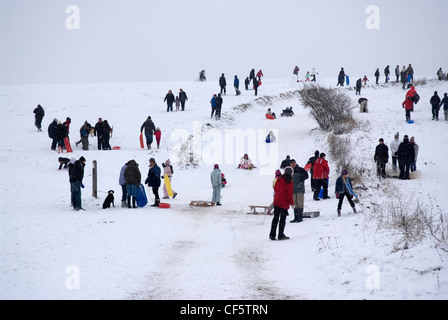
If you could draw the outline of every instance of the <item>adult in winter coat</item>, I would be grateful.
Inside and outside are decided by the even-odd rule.
[[[287,155],[285,159],[281,162],[280,168],[283,169],[284,169],[289,166],[290,166],[290,164],[291,160],[289,155]]]
[[[84,169],[86,160],[82,155],[79,160],[71,159],[68,169],[70,185],[71,187],[71,202],[73,207],[76,211],[83,210],[81,203],[81,187],[84,187],[82,182],[84,175]]]
[[[405,135],[403,139],[403,142],[401,142],[397,152],[398,156],[398,162],[400,170],[400,173],[399,178],[404,180],[405,179],[409,179],[409,173],[411,164],[415,161],[415,151],[414,146],[410,144],[409,139],[407,135]]]
[[[215,100],[216,105],[215,110],[215,115],[216,119],[220,119],[221,115],[221,111],[223,102],[223,99],[220,93],[219,93]]]
[[[184,111],[185,109],[185,103],[188,99],[186,92],[181,88],[178,95],[181,106],[181,111]]]
[[[251,82],[255,77],[255,71],[253,68],[250,72],[249,78]]]
[[[260,78],[260,81],[263,76],[264,76],[262,70],[260,69],[257,73],[257,75],[256,75],[259,80]]]
[[[212,197],[212,202],[219,206],[221,205],[220,201],[221,197],[220,194],[222,186],[222,178],[220,169],[218,164],[215,164],[210,176],[213,190]]]
[[[151,118],[151,116],[148,116],[144,123],[141,126],[141,130],[140,128],[141,134],[145,129],[145,133],[147,148],[150,149],[153,141],[153,136],[156,130],[155,124],[153,122]]]
[[[86,120],[83,125],[81,127],[79,131],[80,133],[80,140],[75,143],[77,147],[79,143],[82,143],[82,150],[89,150],[89,143],[88,139],[90,134],[91,128],[91,126]]]
[[[296,164],[293,168],[293,176],[294,210],[294,219],[289,222],[295,223],[302,222],[303,220],[304,203],[305,185],[305,181],[309,176],[307,171],[303,168]]]
[[[397,65],[395,69],[396,82],[398,83],[399,81],[400,76],[400,72],[399,65]]]
[[[95,124],[94,131],[94,136],[98,137],[97,138],[97,146],[98,150],[101,150],[104,130],[103,122],[102,118],[99,118],[97,123]]]
[[[409,75],[412,83],[414,80],[414,76],[413,78],[414,72],[414,70],[412,66],[411,65],[410,63],[407,69],[407,71],[408,77]]]
[[[402,89],[406,89],[405,88],[407,81],[407,71],[404,65],[402,69],[400,72],[400,77],[402,85]]]
[[[362,81],[362,80],[360,77],[356,82],[356,90],[355,94],[358,95],[358,94],[361,95]]]
[[[58,149],[58,153],[61,153],[65,147],[64,142],[64,140],[67,136],[67,131],[63,124],[62,125],[61,121],[58,121],[55,132],[56,134],[57,145]]]
[[[54,119],[50,124],[48,127],[48,132],[49,138],[51,138],[52,139],[51,150],[56,150],[57,142],[58,144],[56,129],[58,121],[57,119]]]
[[[346,77],[345,73],[344,68],[341,68],[341,69],[338,75],[338,81],[337,86],[339,85],[344,86],[345,77]]]
[[[111,132],[112,134],[112,129],[109,124],[107,120],[104,120],[103,123],[103,129],[102,142],[102,146],[103,150],[110,150],[112,149],[109,140],[110,142]]]
[[[328,182],[330,170],[328,164],[327,160],[324,158],[326,157],[325,153],[321,153],[319,158],[315,161],[314,166],[313,178],[315,179],[315,188],[314,192],[313,199],[317,201],[319,200],[319,193],[322,186],[323,189],[323,199],[327,199],[331,197],[328,196]]]
[[[444,97],[441,102],[440,104],[440,108],[443,104],[444,115],[445,121],[447,121],[448,123],[448,94],[446,93],[444,93]]]
[[[215,115],[216,107],[216,100],[217,96],[218,95],[214,94],[210,101],[211,107],[211,118],[213,118],[214,113]]]
[[[300,70],[298,66],[295,66],[293,71],[293,75],[295,75],[297,79],[297,82],[299,82],[299,79],[298,74]]]
[[[352,198],[357,196],[356,195],[353,190],[351,180],[348,173],[348,170],[344,169],[343,171],[342,169],[341,176],[336,180],[335,189],[335,193],[339,200],[338,203],[337,212],[338,216],[341,216],[342,202],[343,204],[344,197],[346,197],[355,214],[357,213],[354,202],[353,202]]]
[[[131,160],[126,163],[126,168],[124,172],[124,176],[127,194],[128,208],[131,208],[131,202],[132,204],[132,208],[136,208],[136,199],[138,191],[138,187],[141,182],[141,173],[139,169],[138,164],[135,160]]]
[[[374,74],[376,80],[376,84],[378,84],[379,80],[380,72],[379,73],[379,68],[377,68]]]
[[[306,166],[310,165],[310,185],[313,192],[314,192],[315,186],[314,188],[314,183],[315,181],[313,176],[314,170],[314,163],[319,157],[319,152],[317,149],[314,154],[314,156],[310,157],[305,167],[308,167]]]
[[[126,207],[127,195],[127,189],[126,182],[124,174],[127,167],[127,163],[123,165],[120,171],[119,180],[119,185],[121,186],[122,190],[121,206],[122,208]]]
[[[226,94],[226,79],[224,73],[222,73],[221,77],[219,79],[220,93],[223,94],[223,93]]]
[[[415,138],[412,136],[410,139],[410,143],[414,148],[414,160],[410,167],[410,171],[412,172],[417,170],[416,167],[416,163],[418,155],[419,149],[419,145],[415,143]]]
[[[234,86],[236,94],[236,95],[240,95],[241,93],[241,91],[239,89],[239,80],[236,74],[234,77]]]
[[[253,85],[255,96],[257,96],[259,84],[259,81],[256,76],[253,80]]]
[[[390,148],[392,160],[392,167],[393,171],[397,171],[398,152],[398,148],[401,142],[400,143],[399,136],[399,132],[397,132],[394,136],[394,138],[390,144]]]
[[[45,115],[45,114],[44,110],[40,104],[33,110],[33,112],[35,115],[35,126],[37,127],[38,131],[42,131],[41,129],[41,125],[43,118]]]
[[[387,145],[384,142],[383,138],[379,138],[379,143],[377,146],[375,150],[374,159],[377,165],[377,176],[380,177],[385,178],[386,176],[385,168],[388,161],[389,154]]]
[[[431,97],[430,102],[430,103],[432,107],[432,120],[434,120],[438,121],[439,112],[441,100],[439,96],[438,95],[437,91],[435,91],[433,96]]]
[[[167,104],[167,112],[172,111],[173,111],[173,104],[175,100],[175,97],[171,90],[169,90],[164,99],[164,103],[165,101]]]
[[[174,173],[173,167],[171,164],[169,159],[167,159],[162,165],[164,171],[164,175],[167,175],[170,182],[171,182],[172,178],[172,176]],[[169,199],[169,197],[167,189],[165,184],[164,183],[163,191],[164,195],[163,199]],[[178,194],[173,190],[172,189],[173,195],[173,200],[176,196]]]
[[[437,76],[439,81],[441,81],[443,78],[443,73],[442,68],[439,68],[438,72],[437,70]]]
[[[288,214],[288,209],[294,205],[294,188],[292,178],[293,170],[291,167],[287,167],[284,172],[277,180],[274,187],[274,216],[271,224],[271,228],[269,236],[270,240],[276,240],[277,228],[278,225],[278,240],[286,240],[290,238],[284,234],[284,230],[286,225],[286,217]]]
[[[316,68],[313,68],[311,74],[312,78],[311,82],[316,82],[316,75],[319,73],[314,69]]]
[[[389,79],[390,71],[389,67],[390,68],[388,64],[384,71],[385,77],[385,83],[388,83]]]
[[[150,158],[149,163],[150,163],[147,177],[145,181],[145,184],[152,188],[153,193],[155,197],[155,203],[150,206],[158,207],[160,202],[160,200],[158,190],[161,184],[161,170],[159,166],[157,164],[154,158]]]
[[[246,77],[244,84],[245,84],[245,90],[249,90],[249,86],[250,82],[249,77]]]

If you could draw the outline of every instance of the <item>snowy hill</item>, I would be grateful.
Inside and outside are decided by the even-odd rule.
[[[257,98],[250,89],[235,97],[233,88],[228,86],[224,99],[222,120],[210,119],[210,98],[220,90],[216,81],[200,82],[179,82],[1,86],[0,93],[3,115],[0,120],[1,193],[0,299],[442,299],[448,299],[447,248],[427,233],[416,241],[404,241],[402,230],[392,228],[389,213],[398,206],[408,213],[419,205],[428,217],[447,217],[446,184],[448,177],[444,162],[448,154],[446,139],[448,124],[440,113],[440,122],[432,121],[429,100],[436,89],[442,97],[448,90],[447,83],[431,80],[415,87],[422,98],[412,114],[415,124],[406,123],[402,103],[405,94],[400,85],[368,85],[360,95],[369,99],[369,113],[359,113],[354,89],[342,88],[353,100],[353,116],[363,125],[345,137],[350,143],[352,163],[363,168],[362,180],[354,186],[359,195],[358,214],[353,214],[347,202],[343,204],[342,217],[337,217],[334,184],[339,174],[328,151],[327,134],[320,130],[308,110],[302,106],[294,91],[303,87],[289,78],[279,79],[264,79]],[[249,205],[269,205],[272,200],[272,178],[281,161],[288,154],[303,166],[316,150],[326,152],[331,172],[328,200],[314,201],[307,180],[304,210],[320,210],[322,216],[291,225],[292,209],[284,232],[292,239],[288,241],[271,241],[268,237],[272,216],[247,214]],[[135,159],[145,180],[150,156],[160,165],[169,158],[174,164],[173,189],[179,194],[175,199],[163,200],[172,206],[168,209],[149,207],[130,209],[120,207],[121,190],[118,181],[121,166],[131,159]],[[405,181],[391,178],[381,181],[376,177],[373,156],[379,137],[389,145],[396,131],[403,135],[414,136],[420,148],[417,165],[422,177]],[[84,211],[75,212],[70,205],[70,187],[66,170],[58,170],[59,156],[87,158],[82,196]],[[86,119],[94,126],[100,116],[114,127],[111,146],[120,146],[121,150],[98,151],[96,137],[90,137],[90,151],[84,151],[73,143],[79,140],[79,129]],[[71,117],[70,136],[74,154],[59,154],[51,149],[47,129],[54,117],[63,121]],[[189,207],[190,200],[211,200],[210,173],[217,162],[229,182],[221,193],[223,206],[207,208]],[[163,132],[160,150],[140,149],[138,138],[140,127],[148,115]],[[176,95],[181,87],[188,95],[186,110],[167,113],[163,99],[170,88]],[[190,134],[195,145],[193,158],[200,161],[194,164],[181,162],[179,151]],[[295,117],[267,120],[264,115],[269,106],[278,116],[286,106],[293,106]],[[252,172],[235,169],[240,158],[246,151],[257,166]],[[42,132],[37,132],[32,111],[38,103],[45,109]],[[92,160],[98,161],[98,198],[92,197]],[[115,190],[115,208],[103,210],[101,206],[109,189]],[[270,129],[276,133],[277,142],[267,145],[264,140]],[[319,79],[319,83],[335,88],[335,79]],[[151,205],[153,193],[145,188]]]

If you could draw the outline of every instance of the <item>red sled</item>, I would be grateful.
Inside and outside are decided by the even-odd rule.
[[[73,152],[72,148],[71,147],[70,142],[68,138],[69,137],[65,137],[64,139],[64,143],[67,153],[69,153]]]
[[[267,114],[265,115],[267,119],[275,119],[273,115],[272,115]]]
[[[111,149],[113,150],[121,150],[121,147],[117,146],[116,146]]]
[[[141,132],[139,139],[140,141],[140,145],[142,149],[144,148],[143,135]]]

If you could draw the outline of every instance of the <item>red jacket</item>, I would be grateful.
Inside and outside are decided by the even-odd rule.
[[[328,163],[325,159],[321,158],[319,158],[314,162],[313,169],[313,179],[328,179],[329,177],[330,170],[328,164]]]
[[[160,141],[161,136],[161,132],[162,131],[158,130],[154,132],[155,137],[156,135],[156,140],[159,141]]]
[[[402,103],[402,106],[407,110],[412,110],[413,106],[413,102],[408,98]]]
[[[288,183],[287,184],[284,176],[280,176],[277,180],[274,187],[274,206],[276,206],[287,210],[292,206],[294,205],[293,192],[293,182]]]

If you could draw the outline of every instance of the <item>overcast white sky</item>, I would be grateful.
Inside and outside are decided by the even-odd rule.
[[[448,72],[448,42],[446,38],[448,5],[448,0],[324,0],[148,0],[0,0],[0,84],[96,82],[117,82],[194,80],[201,69],[206,69],[209,82],[216,80],[222,72],[232,78],[235,73],[243,80],[252,68],[263,70],[266,78],[290,77],[295,64],[301,68],[301,75],[315,67],[322,77],[336,77],[342,66],[353,79],[367,74],[371,79],[377,66],[382,71],[388,63],[391,67],[413,64],[417,75],[434,76],[439,67]],[[70,15],[65,12],[68,5],[76,5],[79,9],[80,29],[68,30],[65,22]],[[379,8],[379,29],[368,29],[365,24],[370,15],[365,10],[370,4]]]

